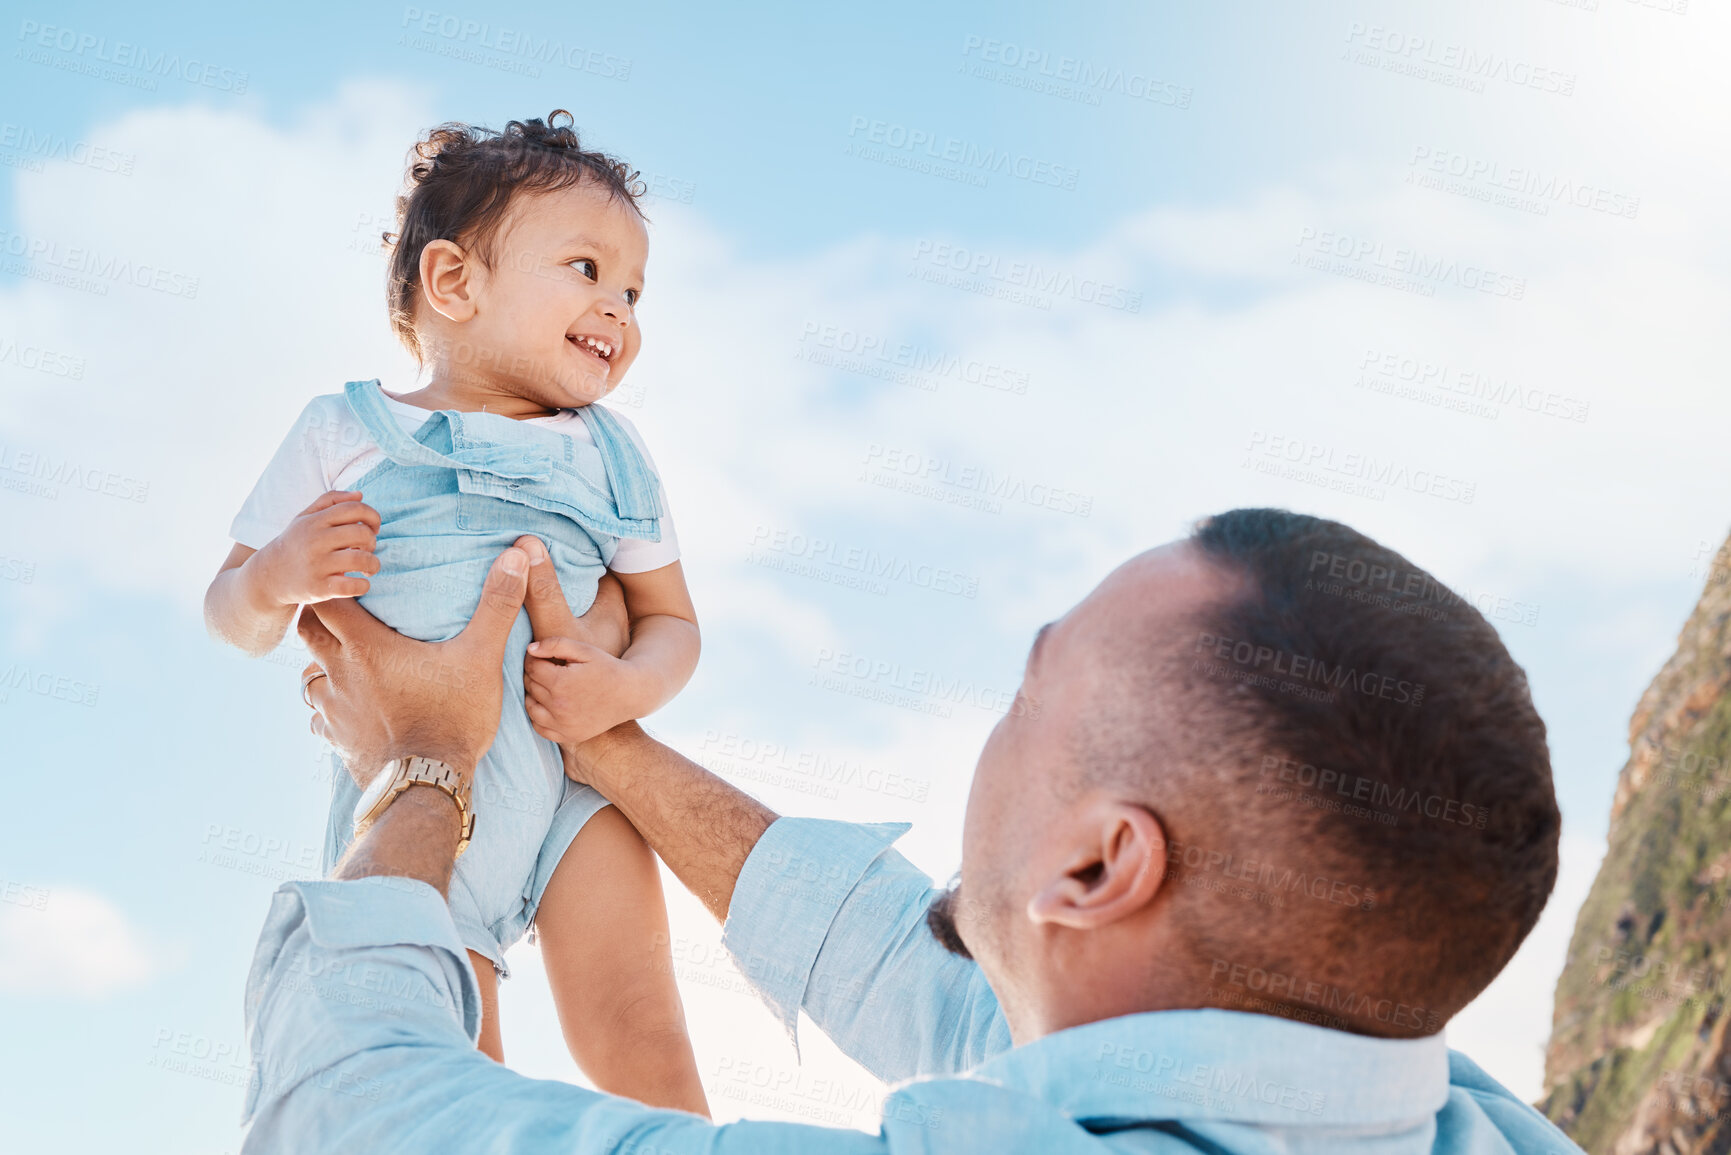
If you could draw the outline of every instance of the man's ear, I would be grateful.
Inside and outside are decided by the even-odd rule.
[[[468,255],[452,241],[442,239],[429,242],[422,249],[419,264],[419,275],[423,295],[430,307],[449,320],[460,322],[469,320],[476,312],[474,268]]]
[[[1031,921],[1078,929],[1096,929],[1142,911],[1158,892],[1164,880],[1167,842],[1162,824],[1152,812],[1129,802],[1109,801],[1095,810],[1057,876],[1050,879],[1030,900],[1026,911]]]

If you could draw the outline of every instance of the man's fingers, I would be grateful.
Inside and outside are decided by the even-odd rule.
[[[521,549],[514,547],[507,549],[496,559],[487,576],[477,608],[459,638],[466,645],[478,646],[494,654],[502,656],[508,634],[524,602],[529,567],[527,554]]]
[[[575,621],[547,549],[539,539],[532,536],[523,536],[514,544],[527,555],[530,564],[528,588],[524,603],[529,615],[533,635],[538,638],[570,634]]]

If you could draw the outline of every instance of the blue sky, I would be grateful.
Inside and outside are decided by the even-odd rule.
[[[197,608],[235,508],[305,399],[362,376],[405,388],[413,371],[385,324],[375,237],[416,133],[446,118],[489,123],[570,108],[586,138],[641,167],[656,192],[644,352],[614,402],[644,430],[666,477],[707,642],[696,680],[652,725],[786,812],[916,822],[902,848],[938,876],[951,872],[972,760],[1039,624],[1060,614],[1117,563],[1223,507],[1270,503],[1340,518],[1396,547],[1491,610],[1549,722],[1565,831],[1564,875],[1546,920],[1508,974],[1450,1028],[1451,1040],[1531,1096],[1568,929],[1597,861],[1633,703],[1668,653],[1730,522],[1723,481],[1725,259],[1724,16],[1634,0],[1416,4],[1327,1],[1312,5],[1226,4],[652,7],[301,5],[292,10],[61,5],[14,9],[0,94],[0,670],[34,679],[0,699],[0,765],[13,807],[0,857],[0,1114],[19,1149],[229,1151],[239,1146],[240,985],[271,888],[310,869],[323,828],[323,771],[294,688],[298,656],[251,662],[206,641]],[[727,1074],[760,1063],[800,1087],[791,1049],[714,953],[715,927],[680,894],[674,943],[700,1060],[718,1115],[794,1115],[800,1101],[750,1104]],[[505,993],[506,1050],[524,1071],[573,1078],[529,947]],[[1453,499],[1401,485],[1346,492],[1353,454],[1452,482]],[[868,1093],[876,1085],[811,1034],[803,1067]],[[891,566],[862,585],[847,559],[871,552]],[[1289,451],[1317,466],[1282,475]]]

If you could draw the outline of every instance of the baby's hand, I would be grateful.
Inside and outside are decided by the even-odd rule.
[[[531,642],[525,664],[525,708],[536,733],[561,745],[583,742],[635,717],[632,704],[641,700],[637,669],[629,663],[593,645],[568,638],[557,637]]]
[[[260,565],[262,588],[268,597],[282,605],[304,605],[365,594],[371,586],[367,579],[344,576],[352,571],[375,575],[380,567],[374,551],[381,520],[378,512],[361,502],[357,491],[330,491],[320,497],[290,523],[286,529],[249,560]]]

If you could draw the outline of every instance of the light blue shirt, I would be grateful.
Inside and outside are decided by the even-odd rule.
[[[995,997],[977,966],[943,951],[923,925],[932,883],[889,846],[907,827],[781,818],[761,838],[740,874],[723,940],[743,973],[790,1033],[802,1008],[853,1059],[892,1084],[877,1135],[791,1123],[741,1122],[717,1126],[685,1113],[650,1108],[564,1083],[527,1079],[475,1051],[480,1006],[475,979],[444,903],[430,886],[402,879],[288,883],[275,894],[248,981],[246,1011],[255,1069],[247,1100],[247,1152],[484,1152],[530,1155],[646,1155],[943,1152],[947,1155],[1165,1153],[1565,1153],[1580,1148],[1436,1036],[1410,1040],[1376,1039],[1269,1016],[1220,1010],[1150,1012],[1100,1021],[1014,1048]]]

